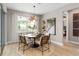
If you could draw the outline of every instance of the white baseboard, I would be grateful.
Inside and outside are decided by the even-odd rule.
[[[79,42],[69,41],[67,41],[75,44],[79,44]]]
[[[58,44],[56,45],[63,46],[63,43],[55,41],[51,41],[51,43]]]
[[[18,42],[19,41],[7,41],[9,42],[5,42],[5,46],[6,45]]]

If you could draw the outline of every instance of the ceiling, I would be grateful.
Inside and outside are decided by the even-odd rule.
[[[57,9],[65,6],[66,5],[68,5],[68,3],[8,3],[6,4],[8,9],[11,9],[20,11],[27,12],[35,14],[40,14],[38,15],[44,14],[50,11],[53,11]],[[33,7],[35,4],[36,7],[35,8]]]

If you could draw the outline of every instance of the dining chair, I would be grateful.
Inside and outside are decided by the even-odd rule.
[[[22,49],[23,50],[23,54],[25,50],[26,50],[30,48],[30,43],[28,43],[26,37],[24,36],[19,35],[19,47],[18,50],[21,48],[24,48]],[[26,47],[27,47],[27,48]],[[26,48],[26,49],[25,49]]]
[[[47,37],[47,35],[41,35],[41,37],[39,37],[39,41],[36,41],[37,45],[38,43],[40,48],[41,47],[43,49],[39,49],[42,53],[43,56],[43,52],[48,50],[49,52],[49,45],[50,33]],[[44,48],[45,48],[45,49],[44,50]]]

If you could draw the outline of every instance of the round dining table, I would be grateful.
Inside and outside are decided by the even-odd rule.
[[[31,46],[32,48],[36,48],[40,45],[35,42],[36,38],[37,35],[33,34],[25,34],[24,36],[28,38],[33,39],[33,44]]]

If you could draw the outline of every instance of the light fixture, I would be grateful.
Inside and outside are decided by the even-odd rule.
[[[31,20],[35,20],[36,18],[36,16],[31,16]]]
[[[30,17],[30,19],[31,21],[36,20],[36,16],[34,15]],[[35,12],[35,7],[37,6],[33,5],[33,8]]]
[[[36,20],[37,17],[34,15],[33,14],[30,18],[31,21]],[[38,3],[35,5],[34,3],[33,8],[33,12],[35,12],[35,8],[39,5],[41,4],[39,3]]]

